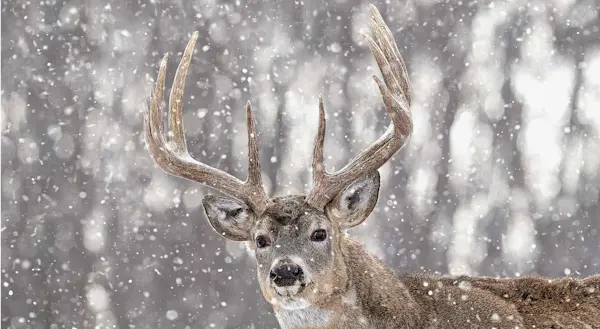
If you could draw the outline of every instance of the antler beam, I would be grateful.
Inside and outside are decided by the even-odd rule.
[[[372,15],[370,25],[377,42],[367,35],[363,35],[367,42],[377,62],[383,77],[383,81],[376,76],[373,77],[379,88],[387,111],[392,121],[386,132],[373,144],[336,173],[329,173],[325,170],[323,158],[324,139],[326,123],[322,97],[319,101],[319,124],[317,136],[315,141],[312,166],[313,172],[313,188],[306,198],[308,204],[318,209],[322,209],[343,189],[350,183],[366,173],[376,170],[380,167],[405,145],[412,133],[413,125],[409,110],[411,98],[410,84],[406,67],[397,47],[392,34],[376,7],[370,5]]]
[[[169,141],[165,140],[162,105],[164,92],[166,71],[168,55],[164,56],[160,66],[155,90],[151,94],[149,107],[146,103],[144,115],[144,128],[147,148],[154,161],[161,169],[170,174],[204,184],[245,202],[258,214],[262,213],[267,206],[269,200],[262,184],[255,123],[253,118],[251,103],[247,103],[246,108],[248,135],[248,177],[245,182],[227,173],[197,161],[192,158],[187,150],[182,117],[183,98],[185,81],[196,41],[199,33],[195,32],[186,47],[176,73],[170,95],[169,104],[169,128],[172,135]]]

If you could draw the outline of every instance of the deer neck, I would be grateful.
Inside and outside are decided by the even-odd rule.
[[[282,329],[319,328],[388,328],[406,328],[418,326],[420,316],[417,303],[405,286],[384,263],[366,250],[363,245],[348,237],[342,240],[341,247],[343,259],[341,269],[346,271],[346,277],[341,288],[327,298],[314,305],[305,308],[294,310],[287,310],[275,307],[275,313]]]
[[[416,326],[420,317],[419,306],[404,283],[380,260],[374,255],[367,251],[363,244],[347,236],[342,242],[342,250],[344,254],[344,259],[348,275],[348,290],[341,297],[348,301],[350,296],[355,295],[358,308],[373,321],[383,324],[395,324],[394,328],[401,327],[407,327],[411,328]],[[352,306],[348,311],[352,312],[356,307]],[[385,325],[377,325],[373,327],[385,327]]]

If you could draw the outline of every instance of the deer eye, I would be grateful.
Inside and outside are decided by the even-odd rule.
[[[324,241],[327,237],[327,232],[323,229],[316,229],[311,235],[311,240],[314,241]]]
[[[270,246],[271,244],[270,238],[264,235],[260,235],[256,237],[255,242],[256,246],[259,248],[264,248]]]

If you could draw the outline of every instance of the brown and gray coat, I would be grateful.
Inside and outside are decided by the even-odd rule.
[[[379,66],[384,80],[374,76],[392,123],[382,137],[338,172],[328,173],[324,166],[325,113],[322,98],[319,103],[319,126],[313,154],[313,188],[306,196],[268,197],[262,185],[255,123],[250,102],[246,108],[247,114],[249,155],[248,178],[244,181],[192,159],[187,150],[182,119],[182,102],[185,79],[198,34],[194,34],[185,50],[175,76],[169,102],[169,134],[165,133],[162,107],[165,84],[167,56],[162,60],[156,86],[145,112],[144,127],[148,151],[157,164],[168,173],[196,181],[221,191],[230,197],[206,196],[203,203],[207,217],[214,230],[226,238],[246,243],[257,264],[257,278],[264,298],[272,304],[281,327],[285,329],[306,328],[441,328],[600,328],[600,277],[551,279],[536,277],[505,279],[478,277],[440,277],[420,275],[394,275],[382,262],[366,251],[362,245],[346,235],[346,230],[362,223],[372,211],[378,199],[380,180],[377,170],[407,143],[413,128],[410,112],[411,92],[407,71],[391,32],[376,8],[372,6],[371,26],[374,37],[364,36]]]

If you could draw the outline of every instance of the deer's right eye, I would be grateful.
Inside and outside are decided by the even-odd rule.
[[[262,235],[256,236],[255,243],[258,248],[264,248],[271,245],[271,242],[268,236]]]

